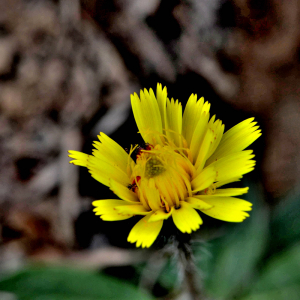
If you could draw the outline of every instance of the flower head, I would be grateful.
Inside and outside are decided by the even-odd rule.
[[[251,203],[235,197],[247,193],[248,188],[220,188],[226,184],[240,180],[243,175],[253,170],[255,163],[253,157],[252,150],[244,150],[260,136],[261,132],[253,118],[243,121],[224,133],[224,126],[220,120],[215,120],[215,116],[209,117],[210,104],[202,98],[198,100],[197,95],[191,94],[183,114],[181,103],[167,98],[167,90],[158,84],[155,96],[153,89],[141,91],[139,98],[136,93],[131,96],[132,109],[139,131],[147,145],[142,148],[137,145],[131,148],[129,154],[119,145],[102,132],[98,137],[99,141],[94,142],[94,149],[91,156],[77,151],[70,151],[71,163],[81,166],[87,167],[93,178],[110,188],[120,198],[93,201],[95,215],[100,215],[103,220],[110,221],[124,220],[137,215],[144,216],[132,229],[128,237],[129,242],[136,243],[137,247],[150,247],[157,237],[162,227],[164,220],[171,217],[178,229],[184,233],[190,233],[198,229],[203,222],[197,210],[207,215],[220,220],[231,222],[241,222],[250,215],[246,212],[251,210]]]

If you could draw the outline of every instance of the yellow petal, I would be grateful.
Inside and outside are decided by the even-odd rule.
[[[250,118],[249,118],[239,123],[230,129],[224,134],[223,141],[224,142],[228,139],[232,138],[235,135],[241,132],[242,131],[248,130],[257,124],[257,122],[254,122],[254,117]]]
[[[174,207],[171,207],[170,211],[168,212],[167,213],[164,209],[160,209],[154,212],[150,217],[148,221],[149,222],[155,222],[161,220],[168,219],[171,215],[173,213]]]
[[[205,189],[209,187],[216,179],[216,171],[214,167],[215,166],[208,166],[197,176],[192,180],[191,185],[192,183],[192,188],[194,193]]]
[[[105,214],[99,217],[103,220],[106,221],[119,221],[127,219],[132,217],[134,215],[127,214],[123,215],[119,214],[115,214],[111,213],[113,214]]]
[[[196,162],[199,152],[199,150],[206,135],[209,117],[209,113],[206,111],[205,111],[200,115],[197,117],[199,118],[196,128],[195,126],[194,134],[193,134],[190,146],[191,153],[193,158],[193,161]]]
[[[97,200],[92,203],[95,207],[93,211],[95,212],[95,215],[101,215],[101,219],[104,220],[108,221],[123,220],[127,219],[133,216],[133,214],[132,213],[124,212],[124,213],[117,210],[117,207],[124,206],[132,206],[132,204],[124,201],[123,200],[111,199],[106,199],[102,200]]]
[[[171,100],[167,99],[166,118],[167,122],[166,123],[166,135],[169,139],[169,140],[173,141],[176,146],[181,147],[182,145],[182,136],[181,138],[182,130],[182,108],[181,104],[178,100],[174,101],[173,97]]]
[[[209,128],[206,132],[205,136],[198,151],[198,154],[196,158],[195,166],[198,172],[203,169],[205,163],[208,156],[208,153],[212,145],[213,140],[214,136],[212,130],[210,129]]]
[[[130,204],[131,205],[116,206],[115,208],[117,212],[123,214],[140,215],[145,215],[149,213],[151,211],[147,211],[143,205],[142,204],[138,205]]]
[[[172,197],[174,192],[168,184],[168,181],[166,177],[162,176],[160,177],[158,177],[155,181],[156,185],[159,190],[161,195],[163,196],[162,198],[167,202],[170,207],[173,206],[173,201]],[[166,183],[167,181],[167,185]]]
[[[120,198],[126,201],[133,202],[139,202],[138,196],[132,191],[128,189],[129,188],[112,179],[110,181],[110,189]]]
[[[136,243],[137,248],[138,247],[142,246],[143,248],[151,246],[157,237],[161,229],[163,224],[163,220],[162,220],[155,222],[148,222],[148,221],[152,214],[148,214],[148,215],[141,219],[131,230],[127,240],[132,243]]]
[[[250,215],[245,211],[250,211],[252,204],[249,202],[241,199],[230,197],[222,197],[214,196],[198,195],[197,198],[204,201],[209,204],[213,206],[212,208],[205,210],[200,210],[204,213],[214,218],[225,221],[232,222],[241,222]]]
[[[212,131],[213,133],[213,139],[212,144],[207,154],[207,158],[209,158],[215,151],[219,145],[222,139],[224,130],[225,128],[224,124],[222,124],[221,120],[218,120],[213,123],[210,122],[208,126]]]
[[[155,211],[161,208],[160,194],[155,185],[153,178],[150,178],[148,184],[148,186],[143,188],[146,198],[151,209]]]
[[[74,158],[75,159],[69,162],[72,163],[72,164],[80,166],[87,167],[87,163],[89,155],[86,154],[78,151],[72,150],[67,151],[70,153],[69,156],[70,158]]]
[[[233,197],[226,197],[215,195],[196,195],[198,196],[193,196],[204,201],[209,204],[213,205],[214,207],[216,206],[224,208],[243,210],[247,211],[251,211],[252,209],[252,203],[245,200]]]
[[[125,172],[127,171],[128,160],[132,162],[132,160],[121,146],[105,134],[101,132],[98,136],[99,142],[97,141],[94,142],[93,145],[96,149],[93,150],[93,154],[95,157],[105,161],[119,168]]]
[[[188,146],[190,146],[196,127],[203,112],[207,112],[208,113],[210,108],[210,104],[206,101],[204,105],[204,97],[200,98],[197,102],[197,95],[192,94],[188,100],[184,111],[183,118],[182,133],[187,142]]]
[[[215,182],[215,187],[217,188],[222,186],[233,182],[240,181],[242,177],[243,176],[237,176],[232,178],[231,178],[227,180],[219,181],[216,183]]]
[[[197,101],[197,95],[195,94],[191,94],[186,104],[183,116],[183,127],[182,131],[183,135],[187,142],[189,147],[194,131],[194,130],[198,121],[197,117],[201,112],[202,106],[203,108],[204,99],[203,97]]]
[[[118,206],[126,204],[126,202],[122,200],[112,199],[105,199],[101,200],[97,200],[92,202],[92,205],[95,206],[94,210],[92,210],[98,214],[110,213],[114,213],[116,212],[115,207]]]
[[[184,233],[190,233],[193,231],[197,230],[203,222],[199,215],[195,210],[189,203],[183,201],[179,203],[181,204],[180,208],[174,210],[172,214],[173,220],[177,228]]]
[[[210,166],[214,166],[217,173],[216,180],[219,181],[229,181],[234,178],[239,177],[253,170],[255,165],[255,161],[251,159],[255,156],[252,154],[252,150],[246,150],[235,153],[233,153],[225,157],[223,157],[211,164]]]
[[[255,126],[257,122],[253,122],[254,118],[250,118],[238,124],[229,130],[224,134],[222,139],[217,149],[209,159],[206,164],[209,164],[218,159],[236,152],[242,151],[251,144],[258,138],[261,136],[261,130],[258,130],[259,126]]]
[[[188,197],[186,200],[193,208],[201,210],[204,209],[202,210],[208,209],[212,207],[212,205],[205,202],[205,201],[198,199],[194,197]]]
[[[158,104],[152,91],[150,96],[149,92],[145,89],[140,91],[140,99],[137,94],[131,95],[131,101],[134,117],[136,121],[139,130],[145,142],[155,145],[155,144],[159,143],[160,137],[162,133],[162,121]]]
[[[162,123],[162,128],[166,128],[166,109],[167,93],[167,89],[165,86],[163,90],[162,87],[162,86],[159,82],[157,85],[156,96],[160,112]],[[150,92],[151,94],[151,91]]]
[[[88,162],[87,167],[93,178],[94,178],[103,184],[107,186],[111,185],[110,184],[110,180],[114,180],[118,182],[124,186],[128,186],[130,184],[130,180],[125,170],[120,169],[118,165],[116,164],[112,164],[109,162],[90,155],[88,159]]]
[[[214,195],[217,196],[238,196],[247,193],[249,189],[250,188],[247,187],[243,188],[236,188],[218,189],[216,190]]]

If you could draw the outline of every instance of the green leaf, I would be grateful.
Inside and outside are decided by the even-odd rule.
[[[116,299],[129,300],[137,299],[142,300],[148,300],[153,298],[138,290],[137,288],[126,283],[104,275],[81,270],[58,267],[42,267],[40,268],[31,268],[20,272],[0,281],[0,290],[14,293],[20,300],[78,300],[82,299],[89,300],[112,300]]]
[[[269,260],[269,261],[264,267],[260,276],[259,277],[250,294],[241,299],[244,300],[298,300],[300,293],[300,245],[299,243],[284,252]]]
[[[242,299],[245,300],[298,300],[300,293],[300,244],[297,244],[279,255],[271,259],[267,264],[263,270],[262,273],[257,282],[254,286],[251,293],[246,297]]]
[[[267,239],[268,241],[268,230],[269,214],[267,209],[263,204],[263,193],[261,188],[251,183],[249,193],[245,198],[254,204],[251,212],[251,216],[241,224],[232,225],[233,230],[225,236],[217,241],[217,250],[212,255],[211,263],[213,264],[212,271],[207,278],[207,288],[212,295],[220,299],[230,299],[232,296],[237,295],[251,284],[251,281],[256,271],[256,267],[265,250]]]
[[[281,199],[279,203],[274,210],[273,215],[271,219],[271,232],[272,240],[270,246],[270,250],[271,254],[275,249],[281,249],[296,242],[300,240],[300,209],[299,211],[300,203],[300,193],[293,191],[288,195]]]
[[[291,248],[274,258],[270,260],[270,261],[265,268],[258,282],[253,289],[256,291],[262,291],[279,289],[283,288],[297,284],[300,288],[300,243]]]
[[[299,300],[300,290],[300,285],[298,284],[296,285],[288,286],[283,288],[277,289],[270,291],[253,294],[251,294],[251,295],[241,299],[242,300],[293,300]]]

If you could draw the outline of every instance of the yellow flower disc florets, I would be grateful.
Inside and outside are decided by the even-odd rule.
[[[174,146],[166,145],[165,146],[157,145],[154,147],[149,145],[150,150],[142,150],[137,154],[136,164],[133,164],[132,171],[132,182],[135,188],[133,189],[137,194],[139,199],[146,209],[153,210],[163,210],[168,213],[174,208],[180,208],[180,201],[184,201],[187,197],[192,195],[191,190],[191,180],[192,174],[189,160],[181,153],[180,149]],[[158,191],[157,197],[153,197],[153,193],[149,193],[150,189]]]

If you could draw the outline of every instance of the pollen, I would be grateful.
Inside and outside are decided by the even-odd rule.
[[[165,168],[162,162],[159,158],[155,157],[150,157],[146,163],[145,170],[145,177],[148,178],[152,178],[157,176],[160,175],[165,172],[166,169]]]

